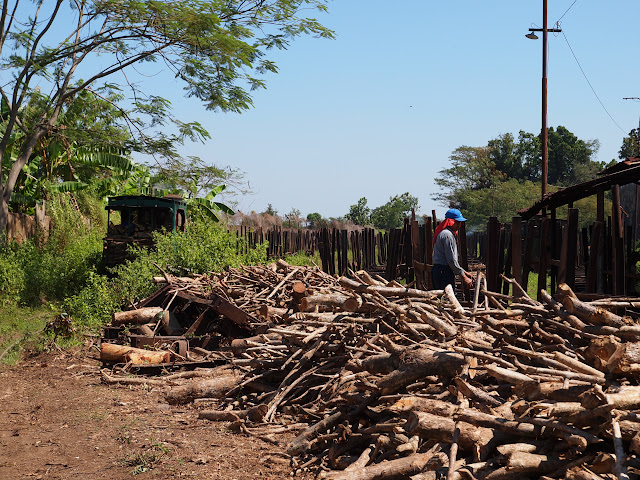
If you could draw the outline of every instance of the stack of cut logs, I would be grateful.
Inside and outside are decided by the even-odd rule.
[[[295,469],[317,470],[319,478],[338,480],[409,479],[640,479],[640,326],[636,325],[634,309],[640,307],[639,299],[583,297],[562,284],[553,297],[543,291],[541,303],[529,297],[513,279],[503,279],[511,284],[512,296],[489,292],[481,275],[477,279],[472,303],[461,305],[449,286],[443,291],[420,291],[359,272],[337,279],[309,267],[296,267],[280,262],[270,267],[249,267],[197,279],[164,277],[174,291],[184,291],[205,298],[213,291],[260,320],[259,334],[233,340],[214,354],[227,359],[227,365],[151,379],[131,379],[104,371],[103,378],[109,382],[137,381],[165,385],[167,402],[175,404],[198,401],[201,419],[230,421],[236,430],[275,442],[282,431],[296,431],[295,439],[285,447]],[[203,398],[215,398],[215,408],[203,409]]]

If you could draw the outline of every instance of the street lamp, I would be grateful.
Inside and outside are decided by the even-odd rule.
[[[563,30],[557,28],[547,29],[547,0],[543,0],[543,28],[529,28],[530,33],[525,35],[529,39],[538,39],[534,32],[542,32],[543,41],[542,46],[543,50],[542,65],[542,183],[541,196],[543,200],[547,190],[548,162],[548,143],[547,120],[547,36],[548,32],[558,33]]]

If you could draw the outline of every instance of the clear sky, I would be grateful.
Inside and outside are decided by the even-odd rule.
[[[187,144],[181,151],[183,156],[195,155],[213,164],[241,169],[254,193],[237,198],[239,210],[263,212],[270,203],[282,216],[296,207],[304,216],[315,211],[326,217],[341,217],[363,196],[371,209],[386,203],[390,197],[407,192],[419,198],[420,214],[446,210],[430,198],[438,189],[433,180],[438,171],[449,166],[448,157],[459,145],[482,146],[502,133],[541,132],[542,41],[524,38],[530,27],[542,27],[542,0],[407,0],[394,2],[375,0],[333,0],[327,14],[314,15],[337,34],[336,40],[305,38],[295,40],[289,49],[274,56],[281,72],[269,76],[267,89],[254,94],[254,109],[238,115],[207,112],[197,102],[181,98],[179,90],[171,96],[178,118],[200,121],[213,137],[205,144]],[[601,146],[595,161],[617,159],[623,137],[639,124],[640,102],[623,97],[640,97],[640,69],[638,31],[640,0],[548,0],[548,28],[552,28],[560,17],[563,34],[549,34],[548,93],[548,127],[564,126],[582,140],[599,140]]]

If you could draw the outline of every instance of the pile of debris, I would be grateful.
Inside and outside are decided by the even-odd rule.
[[[216,398],[217,409],[199,411],[200,418],[229,421],[239,431],[275,442],[282,431],[298,432],[286,449],[296,469],[316,469],[320,478],[350,480],[399,478],[424,479],[579,479],[632,478],[640,474],[640,327],[636,325],[638,299],[586,299],[562,284],[554,298],[543,291],[543,303],[530,298],[514,280],[505,278],[515,293],[511,296],[487,291],[482,274],[477,277],[473,303],[461,306],[450,287],[443,291],[421,291],[360,272],[336,279],[315,268],[291,266],[281,261],[268,267],[245,267],[199,278],[160,277],[165,286],[132,311],[117,313],[102,345],[102,361],[136,366],[153,364],[168,374],[153,378],[132,378],[104,371],[105,382],[163,384],[168,402],[176,405],[204,398]],[[174,366],[192,366],[191,371],[168,373]],[[157,350],[139,347],[163,344],[173,347]],[[128,345],[116,345],[116,338],[127,338]]]

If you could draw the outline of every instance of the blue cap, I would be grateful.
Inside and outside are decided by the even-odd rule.
[[[445,214],[445,218],[453,219],[462,222],[466,221],[466,218],[463,217],[461,213],[458,209],[453,208],[448,210]]]

